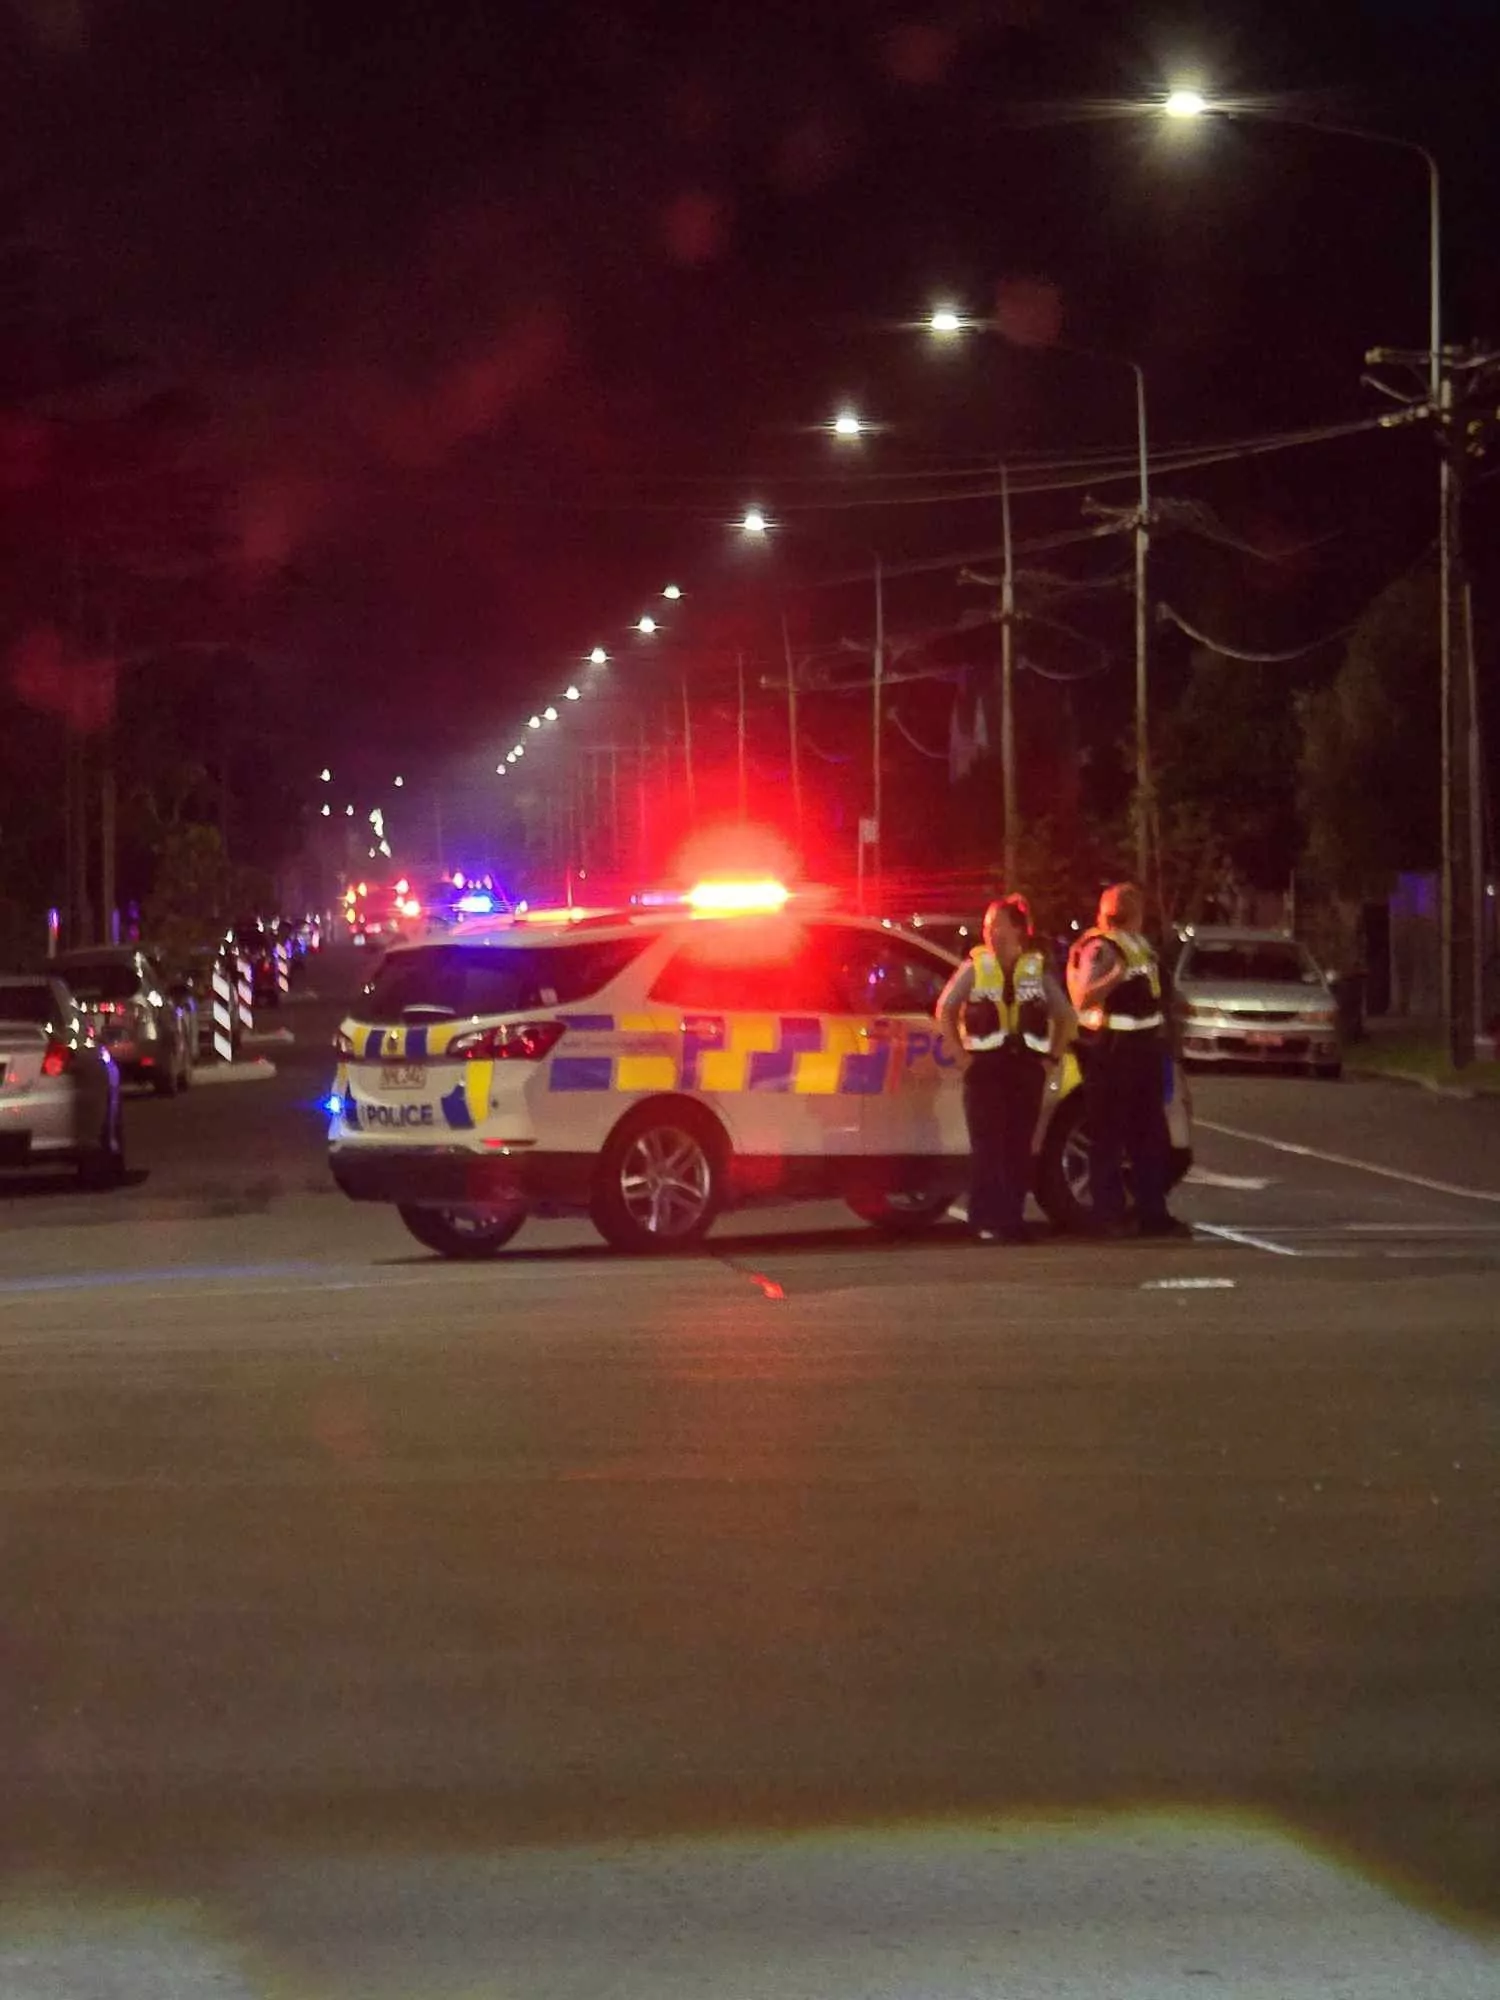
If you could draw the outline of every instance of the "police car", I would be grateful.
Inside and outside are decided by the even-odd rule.
[[[535,913],[391,948],[337,1042],[339,1066],[327,1106],[333,1179],[351,1199],[392,1203],[417,1241],[449,1258],[490,1257],[513,1238],[528,1215],[588,1215],[609,1244],[626,1251],[684,1248],[700,1241],[723,1210],[751,1203],[837,1197],[870,1224],[897,1233],[935,1224],[967,1184],[968,1150],[958,1066],[942,1045],[932,1010],[958,959],[916,937],[767,884],[706,884],[671,906]],[[1088,1160],[1076,1065],[1069,1059],[1048,1096],[1037,1140],[1036,1195],[1054,1222],[1075,1225],[1088,1217]],[[1189,1161],[1186,1104],[1170,1064],[1164,1080],[1179,1176]]]

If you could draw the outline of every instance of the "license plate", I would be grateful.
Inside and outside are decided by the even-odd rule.
[[[1246,1041],[1253,1046],[1268,1048],[1280,1048],[1285,1045],[1286,1037],[1273,1033],[1253,1031],[1246,1034]]]
[[[383,1065],[381,1072],[380,1088],[384,1091],[413,1090],[425,1088],[427,1080],[426,1065],[418,1064]]]

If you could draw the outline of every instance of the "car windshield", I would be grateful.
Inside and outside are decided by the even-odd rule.
[[[1179,978],[1207,983],[1260,984],[1319,984],[1321,975],[1306,949],[1290,941],[1268,940],[1208,940],[1191,945],[1179,969]]]
[[[106,960],[68,960],[61,963],[60,971],[77,998],[86,1003],[127,999],[139,990],[140,980],[135,967],[128,961]]]
[[[361,1019],[382,1023],[414,1019],[493,1015],[570,1004],[590,996],[615,977],[647,944],[645,936],[609,940],[583,940],[564,944],[512,947],[457,944],[392,951],[378,971],[359,1010]]]
[[[37,983],[0,987],[0,1022],[45,1025],[52,1021],[58,1010],[54,995],[49,985]]]

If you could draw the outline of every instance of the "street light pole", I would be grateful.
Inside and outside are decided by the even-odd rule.
[[[1003,553],[1001,596],[1001,714],[1000,721],[1003,811],[1003,879],[1006,893],[1014,892],[1017,880],[1018,800],[1014,714],[1014,648],[1015,592],[1014,553],[1008,467],[1002,464],[1000,471]]]
[[[883,836],[882,750],[884,658],[885,654],[883,568],[879,551],[872,551],[874,558],[874,652],[872,682],[872,725],[873,839],[871,843],[871,870],[877,907],[881,896],[881,848]]]
[[[1139,493],[1134,539],[1135,575],[1135,779],[1136,801],[1135,855],[1138,883],[1149,896],[1156,812],[1149,739],[1149,650],[1148,567],[1150,543],[1150,504],[1148,410],[1144,367],[1130,360],[1136,386],[1139,475]]]

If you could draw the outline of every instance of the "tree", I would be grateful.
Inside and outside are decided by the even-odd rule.
[[[1291,665],[1243,662],[1200,649],[1192,657],[1187,685],[1161,733],[1158,748],[1158,786],[1164,866],[1178,882],[1170,904],[1175,915],[1190,920],[1218,874],[1228,870],[1233,877],[1262,888],[1281,888],[1296,862],[1301,837],[1297,806],[1299,720]]]
[[[255,910],[263,902],[267,886],[255,873],[232,866],[217,827],[186,821],[164,830],[158,854],[155,884],[144,913],[147,934],[170,958],[223,936],[231,923]]]
[[[1340,894],[1360,898],[1383,895],[1398,872],[1435,869],[1439,858],[1440,713],[1435,571],[1426,565],[1389,586],[1363,615],[1349,640],[1343,665],[1331,685],[1306,697],[1301,704],[1300,797],[1307,830],[1306,861],[1312,872]]]

